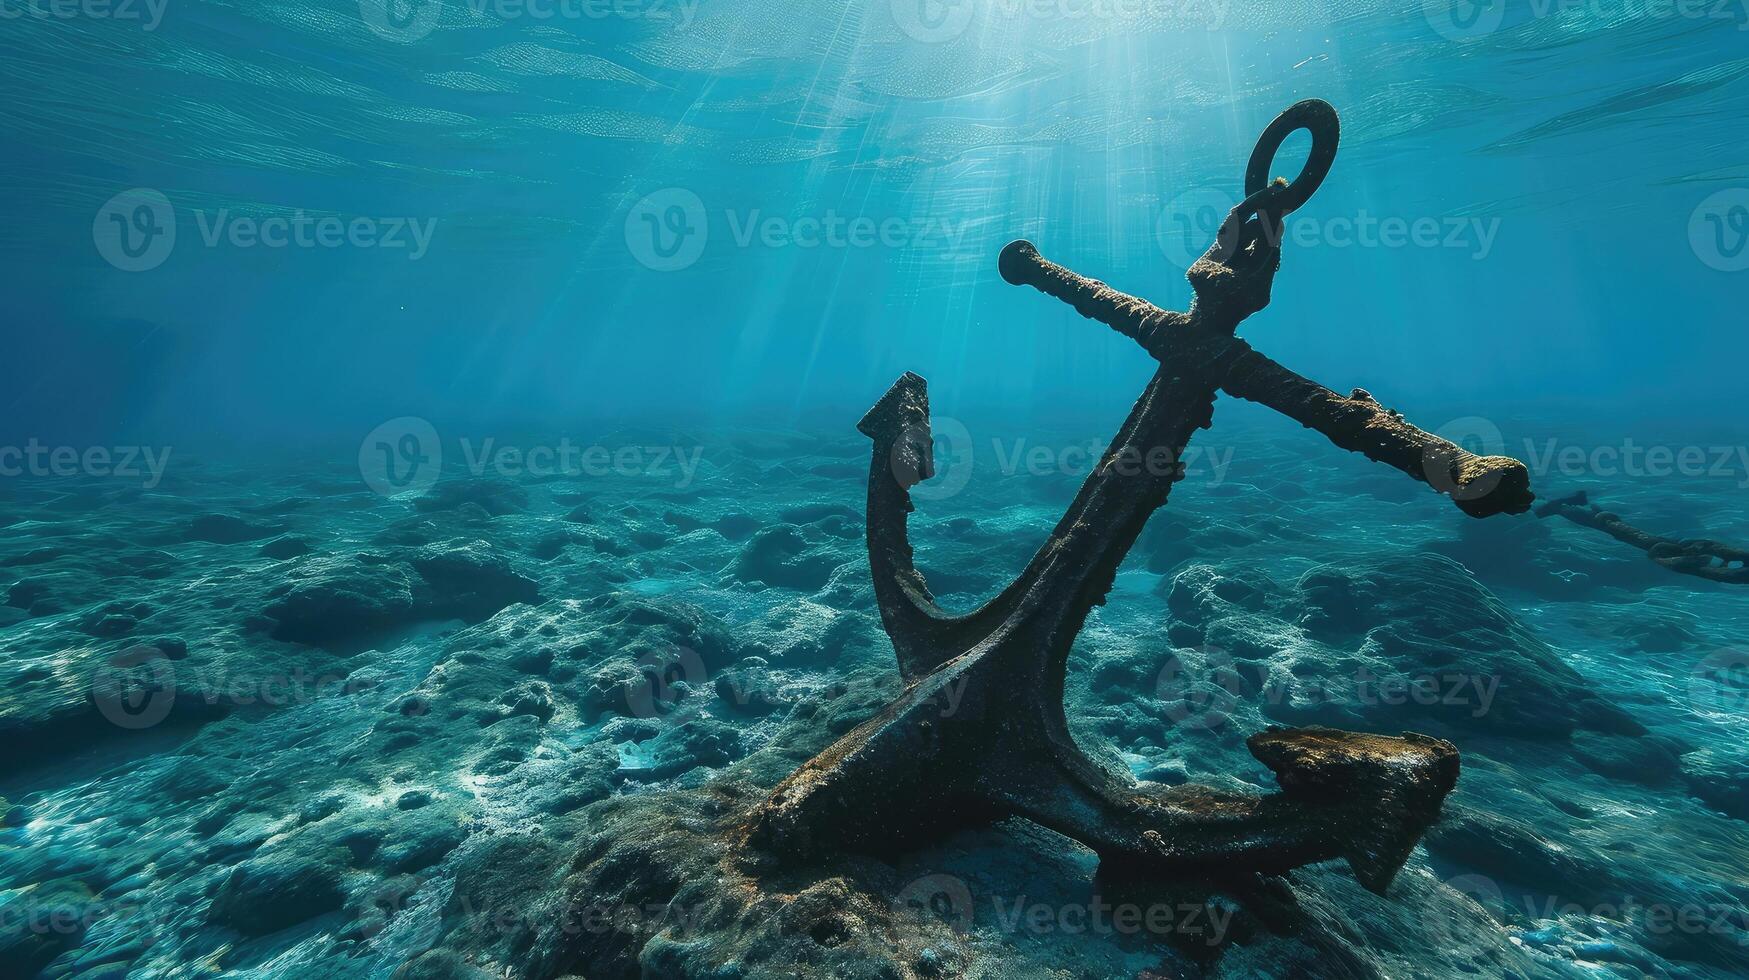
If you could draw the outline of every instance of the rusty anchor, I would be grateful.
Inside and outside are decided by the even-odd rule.
[[[1020,816],[1081,842],[1097,853],[1105,867],[1147,875],[1277,873],[1309,863],[1344,858],[1364,887],[1383,893],[1457,781],[1459,754],[1450,742],[1413,733],[1396,737],[1313,728],[1264,730],[1248,739],[1248,749],[1277,775],[1280,791],[1253,795],[1203,786],[1140,783],[1095,764],[1073,741],[1063,710],[1066,664],[1072,643],[1094,605],[1102,604],[1122,560],[1152,512],[1163,505],[1182,468],[1135,465],[1155,453],[1179,460],[1195,429],[1209,427],[1217,391],[1269,406],[1349,449],[1426,482],[1472,517],[1524,513],[1533,502],[1527,469],[1514,458],[1477,456],[1417,428],[1360,390],[1344,397],[1275,363],[1234,335],[1239,322],[1266,306],[1280,258],[1282,219],[1309,199],[1330,171],[1339,138],[1338,116],[1329,104],[1314,99],[1290,107],[1264,131],[1246,169],[1245,200],[1227,215],[1214,245],[1186,273],[1197,296],[1188,313],[1163,310],[1047,261],[1030,242],[1013,242],[1001,252],[999,272],[1011,284],[1032,286],[1139,343],[1160,365],[1105,454],[1047,540],[1017,579],[981,609],[959,616],[938,607],[915,564],[907,530],[911,487],[933,474],[926,382],[911,372],[901,377],[858,424],[873,443],[867,502],[867,541],[877,600],[906,688],[897,699],[791,774],[755,809],[746,827],[749,842],[784,860],[799,861],[844,850],[892,852],[998,819]],[[1310,157],[1297,180],[1268,180],[1268,171],[1284,138],[1303,127],[1314,137]]]

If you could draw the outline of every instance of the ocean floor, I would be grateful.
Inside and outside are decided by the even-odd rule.
[[[1087,752],[1144,780],[1269,790],[1271,775],[1244,750],[1244,737],[1272,723],[1439,735],[1461,748],[1463,774],[1440,819],[1383,899],[1335,863],[1268,880],[1115,882],[1080,845],[1017,820],[954,835],[926,850],[775,871],[734,854],[736,820],[796,766],[899,693],[898,672],[874,607],[862,534],[868,446],[846,420],[821,420],[822,431],[628,428],[581,439],[496,438],[496,465],[446,443],[442,466],[399,493],[347,451],[271,460],[175,457],[156,486],[114,478],[9,479],[0,496],[0,978],[917,977],[1741,977],[1749,970],[1749,590],[1676,575],[1588,529],[1531,516],[1471,521],[1430,490],[1289,426],[1218,423],[1083,632],[1069,668],[1068,714]],[[1015,576],[1061,514],[1111,428],[1042,436],[965,431],[916,495],[917,560],[943,604],[969,609]],[[1537,472],[1541,497],[1589,487],[1597,500],[1653,531],[1749,542],[1749,472],[1616,476]],[[563,466],[563,444],[607,447]]]

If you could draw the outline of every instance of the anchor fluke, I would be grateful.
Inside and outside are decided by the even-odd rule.
[[[1330,828],[1341,842],[1341,854],[1363,886],[1382,896],[1426,829],[1437,819],[1444,799],[1455,786],[1460,766],[1458,750],[1448,741],[1412,733],[1391,737],[1317,728],[1291,729],[1273,728],[1252,736],[1246,743],[1251,753],[1275,773],[1286,797],[1309,804],[1347,800],[1358,808]]]

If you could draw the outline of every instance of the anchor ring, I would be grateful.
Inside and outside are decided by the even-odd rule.
[[[1302,171],[1290,184],[1273,195],[1270,210],[1278,219],[1303,206],[1319,188],[1329,172],[1335,158],[1340,137],[1340,123],[1335,109],[1326,100],[1308,99],[1289,107],[1271,122],[1261,135],[1247,165],[1245,176],[1245,194],[1247,206],[1270,186],[1270,168],[1282,144],[1291,133],[1304,128],[1312,134],[1313,146]]]

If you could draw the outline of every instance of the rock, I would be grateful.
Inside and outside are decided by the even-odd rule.
[[[396,970],[391,980],[496,980],[497,975],[472,965],[452,951],[438,949],[425,951]]]
[[[1428,832],[1423,841],[1430,853],[1495,879],[1514,882],[1543,894],[1567,897],[1590,904],[1612,894],[1613,881],[1606,864],[1600,859],[1576,853],[1545,838],[1520,820],[1449,803],[1444,816]]]
[[[1257,571],[1222,571],[1205,564],[1187,566],[1162,584],[1174,621],[1168,636],[1181,645],[1191,639],[1237,681],[1221,686],[1277,723],[1368,730],[1449,730],[1561,737],[1582,728],[1612,735],[1642,734],[1646,730],[1619,708],[1599,697],[1587,682],[1458,564],[1434,554],[1314,567],[1287,589]]]
[[[520,574],[488,545],[479,541],[458,545],[429,545],[402,562],[389,555],[324,556],[307,559],[285,574],[289,581],[267,593],[271,601],[262,609],[275,638],[319,645],[422,620],[458,618],[480,620],[515,602],[539,602],[538,585]]]
[[[512,482],[497,479],[477,478],[473,479],[444,479],[435,484],[428,492],[414,501],[414,508],[423,513],[460,510],[470,504],[491,517],[498,517],[522,511],[527,508],[528,498],[526,491]]]
[[[85,938],[97,901],[88,887],[76,879],[64,878],[43,882],[28,890],[0,899],[0,976],[8,980],[28,980],[66,951],[78,948]]]
[[[277,528],[253,524],[233,515],[221,514],[208,514],[196,518],[189,523],[182,536],[184,541],[224,544],[234,544],[257,540],[279,533]]]
[[[311,553],[314,548],[303,538],[291,536],[282,536],[267,542],[260,547],[259,553],[264,557],[280,560],[295,558]]]
[[[350,854],[342,848],[300,848],[287,844],[264,849],[234,868],[215,894],[208,916],[210,922],[232,928],[248,936],[263,936],[341,908],[346,898],[342,873]]]
[[[720,768],[741,757],[745,751],[740,738],[739,730],[732,726],[712,719],[696,719],[669,730],[643,744],[653,760],[647,768],[622,769],[619,774],[622,778],[635,778],[646,782],[669,778],[686,773],[700,766]]]
[[[141,620],[151,617],[155,611],[154,607],[144,602],[118,601],[103,604],[82,617],[80,628],[89,635],[100,637],[121,637],[133,632]]]
[[[432,545],[420,550],[411,561],[412,566],[431,587],[435,595],[429,602],[432,613],[444,618],[482,619],[514,603],[538,603],[540,599],[538,584],[515,571],[507,560],[481,540],[458,546]]]
[[[441,807],[423,807],[403,812],[386,826],[387,837],[372,859],[372,863],[391,873],[404,874],[420,872],[436,864],[463,843],[468,835],[467,829],[458,823],[453,812]]]
[[[1574,756],[1588,768],[1604,776],[1655,786],[1669,782],[1677,773],[1678,762],[1676,753],[1653,735],[1632,737],[1579,731],[1572,734],[1571,743]]]
[[[1740,745],[1716,745],[1694,750],[1683,755],[1680,760],[1679,776],[1691,795],[1720,811],[1741,820],[1749,821],[1749,750]]]
[[[404,792],[396,800],[396,808],[404,811],[417,809],[427,805],[431,802],[431,795],[428,791],[420,790]]]
[[[793,704],[795,698],[786,691],[781,677],[762,667],[749,666],[742,669],[723,672],[714,679],[714,689],[728,710],[751,715],[764,715]]]
[[[279,639],[308,643],[324,643],[417,620],[423,602],[416,593],[417,579],[410,566],[369,555],[311,558],[287,573],[287,583],[269,592],[270,601],[261,611],[274,622],[272,635]]]
[[[756,532],[727,571],[737,581],[758,582],[805,591],[815,591],[825,585],[836,567],[850,560],[849,555],[827,548],[810,546],[800,528],[790,525],[778,525]]]

